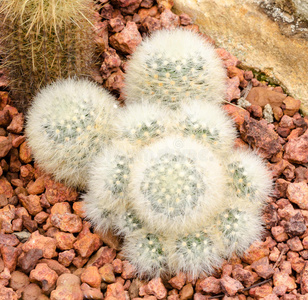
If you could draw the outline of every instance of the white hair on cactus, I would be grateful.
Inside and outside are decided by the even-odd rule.
[[[127,203],[127,188],[130,177],[130,169],[135,148],[126,143],[120,142],[114,142],[113,144],[103,150],[93,161],[89,172],[88,189],[88,193],[92,194],[93,201],[105,210],[114,212],[113,213],[125,211]]]
[[[158,277],[162,274],[166,274],[166,268],[167,258],[165,252],[164,245],[165,243],[163,239],[158,235],[151,233],[145,229],[143,229],[134,232],[126,236],[124,240],[123,250],[123,254],[136,269],[139,276],[149,278]]]
[[[270,194],[272,190],[272,177],[267,169],[265,164],[259,156],[255,152],[244,150],[235,149],[232,153],[228,158],[226,162],[228,184],[230,188],[239,198],[243,198],[251,202],[258,203],[264,203],[267,198]]]
[[[82,79],[68,79],[64,80],[60,80],[42,89],[33,100],[33,104],[28,113],[26,127],[26,135],[34,157],[39,166],[45,171],[53,174],[56,180],[64,181],[67,185],[81,189],[85,188],[88,176],[87,175],[89,164],[94,156],[98,153],[104,144],[108,143],[114,132],[112,123],[115,117],[115,102],[113,97],[109,93],[88,80]]]
[[[188,273],[193,278],[197,278],[202,273],[211,274],[215,268],[220,268],[223,261],[220,251],[222,246],[217,238],[212,236],[207,230],[200,230],[195,232],[171,238],[166,242],[166,251],[168,254],[168,263],[172,271],[176,273],[181,272]]]
[[[196,100],[189,103],[183,104],[180,109],[177,116],[177,121],[174,125],[174,130],[177,132],[181,132],[183,136],[189,137],[200,141],[207,146],[208,146],[216,153],[220,153],[224,154],[230,151],[236,137],[236,130],[233,122],[227,114],[223,111],[219,105]]]
[[[253,242],[260,239],[264,231],[261,213],[261,209],[256,209],[255,205],[251,204],[247,204],[247,201],[236,199],[232,199],[232,201],[229,200],[216,214],[213,221],[213,228],[215,226],[217,235],[222,239],[224,246],[223,257],[230,258],[234,252],[240,256],[244,253]]]
[[[145,97],[151,102],[162,103],[173,109],[178,107],[180,103],[190,98],[199,98],[207,101],[222,102],[224,97],[225,91],[226,72],[221,61],[218,57],[213,46],[205,41],[200,35],[191,31],[183,29],[176,29],[171,31],[167,30],[161,30],[157,31],[143,41],[137,48],[128,64],[125,80],[125,92],[127,99],[127,103],[138,101]]]
[[[167,128],[166,121],[168,117],[165,110],[158,105],[145,102],[139,103],[132,103],[125,107],[119,110],[118,120],[115,124],[119,139],[122,140],[124,139],[133,144],[143,146],[152,142],[164,136],[166,133]]]
[[[209,149],[205,147],[200,143],[191,139],[178,136],[171,136],[161,140],[144,148],[136,157],[132,166],[129,187],[131,204],[140,219],[156,232],[167,232],[171,234],[182,232],[186,230],[192,230],[209,215],[212,209],[221,204],[223,192],[225,184],[224,180],[225,176],[222,167],[217,159]]]

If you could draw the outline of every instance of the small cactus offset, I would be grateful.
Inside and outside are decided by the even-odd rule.
[[[58,78],[66,78],[69,76],[89,76],[94,63],[93,56],[94,49],[93,36],[93,21],[94,15],[91,9],[91,0],[63,0],[59,1],[51,0],[2,0],[0,3],[0,13],[3,17],[2,20],[0,37],[4,46],[4,66],[9,70],[10,82],[10,86],[17,105],[21,110],[25,110],[32,97],[40,87],[42,87]]]
[[[84,189],[86,185],[88,168],[90,163],[93,158],[105,145],[109,143],[113,135],[113,130],[112,121],[114,120],[116,108],[114,99],[109,93],[101,89],[93,83],[87,80],[66,79],[58,81],[41,90],[34,99],[34,103],[29,110],[26,127],[26,134],[35,159],[41,168],[47,172],[52,173],[56,179],[64,181],[67,185],[81,189]]]
[[[133,54],[127,69],[125,82],[126,84],[125,91],[127,99],[127,103],[145,100],[156,103],[160,103],[170,108],[175,109],[179,107],[180,103],[185,102],[190,99],[202,99],[208,101],[217,103],[222,102],[224,95],[226,75],[223,65],[216,54],[214,48],[203,40],[201,36],[193,32],[181,29],[177,29],[172,31],[166,30],[157,31],[153,35],[142,42]]]

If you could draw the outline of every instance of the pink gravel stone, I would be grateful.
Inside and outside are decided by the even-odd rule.
[[[308,187],[307,183],[303,182],[298,182],[300,183],[291,183],[288,185],[287,192],[287,196],[289,200],[293,203],[297,204],[301,209],[303,209],[307,210],[308,208]]]
[[[176,276],[171,278],[168,282],[172,287],[178,290],[181,290],[185,283],[187,278],[185,273],[181,272],[179,272]]]
[[[222,277],[220,283],[221,281],[221,286],[223,291],[230,296],[234,296],[238,291],[243,289],[244,288],[242,284],[237,280],[234,279],[229,276],[226,275]]]
[[[40,282],[43,291],[48,293],[52,291],[55,287],[56,282],[58,278],[58,276],[56,272],[49,268],[47,264],[43,263],[39,263],[36,267],[35,269],[30,272],[30,280],[32,281],[36,281]]]

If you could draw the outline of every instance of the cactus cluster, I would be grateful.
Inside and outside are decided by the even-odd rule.
[[[21,110],[25,110],[31,99],[38,89],[58,78],[65,78],[69,76],[89,76],[94,63],[93,56],[94,49],[93,38],[93,25],[94,15],[91,9],[91,0],[86,0],[0,0],[0,15],[2,19],[0,26],[0,37],[4,52],[4,67],[9,70],[10,85],[16,104]]]
[[[141,44],[129,62],[126,80],[127,106],[115,112],[111,97],[88,82],[70,80],[57,83],[38,94],[28,117],[27,130],[28,139],[36,160],[44,169],[72,186],[87,190],[82,196],[87,217],[99,232],[112,230],[124,239],[123,254],[136,268],[140,276],[152,277],[167,273],[186,272],[195,278],[203,272],[210,273],[233,254],[242,255],[252,242],[260,237],[263,232],[261,214],[262,208],[271,190],[271,178],[261,159],[253,151],[233,148],[236,132],[233,123],[223,111],[220,103],[224,96],[224,68],[216,56],[214,49],[195,33],[183,30],[168,31],[163,29]]]

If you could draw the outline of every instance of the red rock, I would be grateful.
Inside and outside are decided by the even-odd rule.
[[[161,29],[161,24],[160,20],[154,17],[148,16],[141,22],[141,27],[142,31],[150,33],[157,30]]]
[[[50,177],[46,176],[45,179],[45,186],[46,190],[45,192],[46,198],[51,205],[53,205],[58,202],[61,202],[68,201],[68,202],[77,200],[78,194],[75,190],[74,190],[65,186],[64,184],[57,182],[53,181]]]
[[[308,182],[308,169],[302,166],[300,166],[295,169],[295,173],[296,179],[295,177],[295,182],[299,182],[303,181]]]
[[[44,223],[49,216],[49,214],[43,211],[41,212],[39,212],[34,218],[35,221],[39,224],[40,224]]]
[[[99,288],[101,283],[101,276],[99,272],[97,267],[93,266],[89,266],[82,272],[81,276],[81,280],[83,283],[87,283],[89,285],[94,288]]]
[[[303,295],[308,293],[308,265],[306,262],[305,266],[302,271],[301,275],[300,286],[301,290],[301,294],[303,294]]]
[[[105,300],[112,300],[116,299],[121,300],[126,300],[124,288],[121,284],[117,282],[118,283],[110,284],[107,287],[107,288]]]
[[[251,288],[249,291],[249,295],[257,299],[263,298],[271,294],[272,294],[272,289],[271,285],[267,284],[265,284],[258,287]]]
[[[269,255],[268,243],[267,241],[263,242],[256,241],[258,242],[254,242],[248,249],[243,256],[242,259],[245,263],[252,264],[253,262],[258,260],[264,257]]]
[[[28,193],[34,195],[40,194],[44,192],[45,191],[44,176],[40,176],[33,182],[34,181],[30,181],[26,188]]]
[[[43,255],[43,251],[40,249],[31,249],[27,252],[22,254],[18,259],[18,265],[22,270],[23,272],[28,273],[35,267],[38,261]]]
[[[106,49],[108,48],[108,22],[107,20],[103,22],[96,22],[94,26],[95,30],[94,28],[96,34],[95,35],[95,42],[97,45],[100,51],[102,52]],[[111,4],[106,4],[109,5]]]
[[[116,281],[114,273],[114,268],[112,264],[104,264],[100,269],[99,267],[99,272],[102,280],[107,283],[114,283]]]
[[[20,253],[20,252],[17,248],[7,245],[2,245],[0,248],[0,250],[5,267],[7,267],[11,273],[12,272],[15,270],[17,264],[17,260]]]
[[[69,250],[73,248],[73,245],[76,240],[75,236],[71,233],[57,232],[54,236],[55,240],[56,238],[57,247],[58,249],[63,250]]]
[[[83,258],[80,256],[76,256],[73,260],[72,262],[78,269],[83,267],[88,261],[88,258]]]
[[[109,41],[113,48],[122,52],[126,54],[132,54],[136,48],[142,40],[142,38],[139,32],[136,24],[132,22],[127,22],[126,27],[119,33],[117,33],[110,37]]]
[[[80,287],[80,281],[79,277],[73,274],[63,274],[57,278],[57,288],[51,292],[50,299],[53,300],[62,300],[66,299],[75,300],[83,300],[83,293]]]
[[[72,248],[71,250],[64,251],[59,253],[58,261],[64,266],[67,267],[70,265],[75,257],[75,252]]]
[[[287,291],[291,291],[297,287],[295,282],[293,278],[288,275],[287,273],[281,272],[276,272],[273,277],[273,280],[274,286],[280,286],[284,285],[287,286]]]
[[[29,279],[27,275],[19,271],[15,271],[11,273],[10,286],[12,288],[16,291],[16,290],[24,288],[28,285],[30,284],[30,283]]]
[[[119,274],[122,273],[122,261],[120,259],[116,258],[116,259],[112,261],[113,269],[114,267],[114,272]]]
[[[100,16],[105,19],[111,19],[113,14],[114,10],[113,6],[109,3],[104,4],[101,8],[100,12]]]
[[[10,124],[7,128],[8,131],[14,133],[19,133],[23,130],[24,118],[23,114],[21,113],[17,113],[19,114],[14,115],[12,120]]]
[[[221,278],[220,283],[221,281],[221,287],[224,293],[225,293],[229,296],[234,296],[238,291],[243,289],[244,288],[242,284],[239,281],[232,278],[229,276],[225,275]]]
[[[273,236],[277,242],[282,242],[287,240],[288,239],[288,235],[287,235],[283,226],[274,226],[276,227],[272,227],[271,230]]]
[[[140,6],[140,3],[143,1],[141,0],[133,0],[131,4],[125,7],[122,7],[121,10],[122,13],[128,15],[132,15],[137,11]],[[133,19],[128,19],[127,22],[132,20]],[[126,18],[128,17],[132,17],[130,16],[126,16]]]
[[[298,252],[302,250],[303,250],[303,246],[299,238],[297,237],[293,237],[295,238],[289,239],[287,242],[288,247],[289,245],[290,250],[297,252]]]
[[[40,197],[36,195],[23,196],[25,195],[19,193],[18,198],[20,202],[27,210],[30,214],[34,216],[43,210],[40,204]]]
[[[14,191],[13,193],[13,189],[11,185],[6,178],[2,176],[1,178],[0,176],[0,194],[2,194],[6,196],[8,198],[9,198],[13,197]]]
[[[36,284],[34,283],[30,283],[29,285],[24,288],[23,293],[23,298],[26,299],[32,300],[33,299],[46,300],[46,296],[44,296],[42,291],[40,287]]]
[[[220,280],[215,278],[216,277],[211,276],[209,277],[204,279],[200,281],[199,286],[205,293],[212,293],[217,294],[221,293],[222,290],[221,289]]]
[[[174,29],[180,25],[180,20],[179,16],[175,14],[169,9],[166,9],[161,13],[160,18],[160,19],[162,27],[169,30]]]
[[[172,287],[178,290],[181,290],[185,283],[187,278],[185,273],[181,272],[179,272],[176,276],[171,278],[168,282]]]
[[[0,137],[0,158],[5,157],[9,152],[12,148],[12,143],[10,138],[9,137],[1,136]]]
[[[2,127],[6,127],[10,124],[11,120],[11,117],[8,110],[3,110],[1,111],[0,112],[0,126]]]
[[[0,217],[1,215],[0,223],[0,227],[4,232],[5,233],[11,233],[13,232],[11,223],[15,216],[15,207],[12,205],[8,205],[0,209]],[[0,185],[0,189],[1,191],[1,187]]]
[[[253,87],[246,98],[247,101],[254,105],[258,105],[262,107],[263,109],[266,104],[270,104],[272,107],[280,107],[287,96],[284,94],[279,93],[268,89],[263,87]]]
[[[113,18],[109,20],[109,25],[112,32],[119,32],[123,30],[125,26],[125,23],[123,22],[123,18],[117,17],[115,18]]]
[[[272,228],[270,227],[276,226],[279,220],[279,219],[276,208],[274,204],[270,203],[264,208],[263,219],[265,222],[267,228]]]
[[[265,279],[266,279],[273,275],[274,273],[274,269],[269,265],[269,261],[268,257],[264,257],[259,260],[254,262],[251,266],[256,272],[259,276]]]
[[[120,58],[116,52],[113,48],[107,48],[109,49],[105,49],[102,55],[103,57],[103,62],[100,69],[100,72],[103,78],[103,79],[107,79],[111,74],[113,72],[117,71],[121,65],[122,62]]]
[[[5,245],[14,247],[18,245],[19,244],[19,240],[18,239],[15,235],[0,233],[0,248],[2,243],[3,244]]]
[[[180,18],[180,25],[185,26],[190,25],[192,24],[192,20],[189,15],[188,15],[184,13],[179,16]]]
[[[290,259],[292,269],[297,273],[301,273],[304,268],[306,261],[301,257],[293,257],[295,258],[291,258],[291,261]]]
[[[52,206],[51,211],[50,210],[51,215],[58,214],[72,213],[71,212],[71,208],[69,203],[67,202],[60,202],[62,203],[57,203]]]
[[[82,290],[84,299],[98,299],[96,300],[104,299],[103,293],[97,288],[91,288],[88,284],[84,283],[80,286],[81,290]],[[118,298],[114,298],[112,299],[116,299]]]
[[[70,273],[70,270],[66,268],[57,261],[52,259],[42,259],[38,262],[41,263],[46,263],[50,269],[54,270],[59,276],[66,273]]]
[[[32,160],[32,155],[31,150],[27,144],[26,140],[25,142],[24,142],[20,145],[19,152],[19,157],[22,162],[26,164],[31,162]]]
[[[285,115],[292,116],[297,112],[298,112],[299,108],[300,108],[301,102],[300,100],[297,100],[289,96],[283,100],[284,108],[283,106],[283,110]]]
[[[3,300],[18,300],[19,298],[16,292],[11,288],[9,288],[2,286],[0,289],[0,299]]]
[[[285,225],[285,229],[287,233],[293,236],[297,235],[301,235],[305,232],[307,228],[305,224],[305,221],[301,213],[297,213],[296,215],[295,213]]]
[[[237,66],[239,62],[239,61],[236,57],[232,55],[226,50],[222,48],[219,48],[215,49],[218,55],[223,61],[224,65],[226,68],[230,66]]]
[[[11,277],[9,269],[7,267],[3,267],[3,271],[0,274],[0,287],[5,286],[7,286],[9,283],[9,281]],[[1,287],[0,289],[1,291]]]
[[[77,233],[81,231],[82,227],[82,222],[79,216],[78,216],[74,214],[67,213],[63,213],[65,214],[53,214],[51,217],[51,224],[56,227],[63,231],[74,233]]]
[[[124,279],[131,279],[135,277],[137,269],[127,261],[123,261],[122,264],[123,269],[121,277]]]
[[[308,133],[305,133],[305,134],[299,137],[295,138],[293,138],[287,142],[285,146],[285,150],[284,159],[286,159],[292,163],[294,163],[303,164],[308,163]]]
[[[282,151],[282,146],[281,146],[278,134],[272,129],[267,126],[264,122],[255,120],[252,118],[244,120],[243,126],[240,127],[241,136],[245,142],[247,142],[253,149],[257,149],[260,156],[268,159]]]
[[[249,113],[256,118],[262,118],[263,116],[263,112],[261,106],[253,105],[251,105],[246,108]],[[277,128],[277,131],[279,134],[278,130]]]
[[[38,228],[37,222],[33,220],[32,220],[30,216],[22,216],[22,223],[25,228],[30,232],[32,233],[33,232],[37,230]]]
[[[226,101],[231,102],[231,100],[238,99],[240,98],[240,91],[239,87],[240,85],[240,81],[238,77],[236,76],[232,78],[227,78],[227,86],[226,95],[225,97]]]
[[[237,280],[242,282],[246,286],[250,286],[255,282],[258,277],[256,274],[257,273],[251,272],[253,271],[243,269],[242,266],[235,265],[235,266],[232,272],[232,277]]]
[[[89,233],[76,241],[74,244],[74,248],[83,258],[87,258],[91,256],[91,254],[99,248],[100,244],[100,240],[98,235]]]
[[[274,293],[279,296],[283,296],[286,292],[287,291],[287,287],[285,286],[276,286],[278,287],[274,287],[273,290]]]
[[[161,278],[155,278],[151,280],[148,282],[147,287],[148,294],[153,295],[158,299],[162,299],[166,297],[167,295],[167,291],[165,287],[162,282]]]
[[[185,285],[180,292],[180,300],[185,300],[192,299],[194,292],[194,291],[193,287],[191,283],[189,283]]]
[[[119,70],[113,73],[109,76],[105,82],[105,86],[109,91],[114,92],[120,93],[124,86],[124,74],[119,68]]]
[[[229,104],[227,104],[223,106],[223,108],[233,120],[238,128],[244,123],[245,118],[249,118],[249,111],[248,113],[245,109]]]
[[[154,0],[143,0],[140,5],[140,7],[147,8],[151,8],[154,4]]]
[[[43,257],[46,258],[51,258],[57,256],[56,249],[56,243],[55,239],[41,235],[40,235],[38,231],[34,231],[31,235],[30,239],[25,243],[24,244],[22,248],[24,252],[27,252],[32,249],[41,249],[43,252]]]
[[[289,184],[287,189],[287,193],[286,193],[288,198],[291,202],[296,204],[302,209],[308,209],[308,187],[307,183],[303,182],[298,182],[300,183],[291,183]]]
[[[36,268],[30,272],[30,280],[32,281],[36,281],[40,282],[42,286],[42,290],[47,293],[52,291],[55,287],[56,282],[58,278],[58,276],[56,272],[49,268],[47,264],[43,263],[38,263],[40,264],[37,264]]]
[[[18,135],[10,134],[12,137],[12,146],[16,148],[18,148],[26,139],[26,137],[22,135]]]

